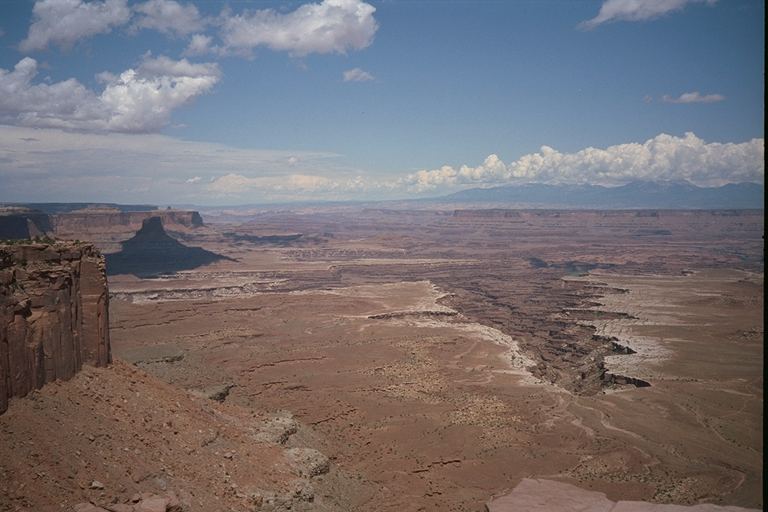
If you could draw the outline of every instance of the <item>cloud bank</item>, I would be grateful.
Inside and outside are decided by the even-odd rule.
[[[604,149],[589,147],[574,153],[562,153],[548,146],[542,146],[539,152],[525,155],[507,165],[496,155],[490,155],[476,168],[465,165],[458,168],[446,166],[431,170],[420,170],[401,179],[400,185],[416,193],[468,185],[494,185],[525,182],[617,185],[636,180],[658,181],[663,180],[687,180],[702,186],[715,186],[730,182],[752,181],[762,183],[764,179],[764,140],[760,138],[741,143],[707,143],[690,132],[681,137],[661,134],[642,143],[630,143],[611,146]]]
[[[155,58],[147,54],[138,67],[125,70],[118,75],[103,73],[98,75],[105,88],[99,93],[89,89],[74,78],[50,84],[33,82],[38,72],[37,60],[27,57],[18,62],[12,71],[0,68],[0,122],[20,126],[58,128],[85,131],[145,132],[156,131],[168,123],[171,113],[195,97],[210,91],[219,80],[220,74],[218,66],[212,63],[193,64],[184,59],[178,61],[162,56]]]
[[[360,0],[324,0],[318,3],[308,3],[286,13],[265,9],[235,13],[226,8],[217,18],[204,18],[194,4],[168,0],[146,0],[129,6],[126,0],[36,0],[33,9],[33,17],[27,37],[18,46],[22,52],[34,52],[55,45],[66,48],[85,38],[110,32],[117,27],[126,26],[126,34],[135,34],[143,30],[152,30],[174,38],[189,37],[185,55],[250,55],[255,48],[263,47],[301,57],[311,54],[340,53],[362,49],[370,45],[378,28],[373,6]],[[45,127],[84,131],[105,131],[144,133],[158,130],[168,124],[172,112],[196,97],[211,91],[221,75],[218,65],[210,63],[193,64],[185,59],[177,61],[164,57],[153,58],[146,54],[140,65],[117,74],[103,72],[98,75],[104,87],[102,91],[91,90],[74,78],[52,84],[37,80],[38,61],[28,57],[21,60],[10,70],[0,68],[0,123],[32,127]],[[346,81],[372,81],[373,75],[357,68],[344,74]],[[200,32],[214,26],[217,37]]]
[[[172,37],[190,37],[186,55],[216,54],[221,55],[250,55],[255,48],[263,47],[301,57],[311,54],[344,53],[365,48],[370,45],[378,28],[374,15],[376,8],[360,0],[327,0],[302,5],[292,11],[284,13],[272,9],[246,10],[237,13],[227,8],[216,18],[203,17],[195,5],[174,0],[149,0],[129,6],[126,0],[85,1],[81,0],[37,0],[33,8],[33,17],[27,37],[18,45],[21,51],[27,53],[45,49],[51,44],[68,48],[78,41],[130,24],[128,33],[136,33],[141,30],[153,30]],[[212,34],[203,33],[208,26],[215,27],[217,42]]]
[[[353,192],[366,190],[366,186],[361,177],[349,178],[345,179],[341,178],[332,179],[324,176],[303,174],[290,174],[278,176],[266,176],[248,177],[240,174],[230,173],[212,180],[205,188],[219,197],[238,197],[257,191],[268,191],[272,195],[278,195],[282,197],[300,197],[304,194],[314,194],[319,193],[330,194],[339,193],[348,194]]]
[[[688,4],[703,3],[713,5],[717,0],[605,0],[602,5],[597,16],[580,24],[580,28],[590,30],[602,24],[618,21],[643,21],[655,19],[670,13],[684,9]]]
[[[297,194],[301,191],[317,190],[324,184],[343,183],[354,177],[352,171],[340,161],[340,155],[320,152],[242,149],[220,144],[184,140],[160,134],[84,133],[42,128],[32,128],[0,125],[0,201],[36,200],[40,201],[79,200],[138,202],[145,201],[161,203],[165,201],[207,203],[233,197],[250,200],[267,200],[281,194]],[[233,178],[217,181],[228,175],[238,175],[258,180],[244,182],[241,189],[235,188]]]
[[[0,200],[152,202],[161,203],[168,201],[202,204],[235,204],[276,201],[303,200],[394,199],[448,193],[464,188],[535,182],[552,183],[618,185],[637,180],[687,180],[702,186],[716,186],[731,182],[764,182],[764,140],[756,139],[740,143],[707,143],[690,132],[681,137],[661,134],[643,143],[629,143],[602,148],[587,148],[571,153],[563,153],[545,145],[539,152],[524,155],[509,164],[492,154],[477,166],[448,166],[407,174],[383,176],[374,172],[349,165],[341,155],[331,153],[240,149],[220,144],[186,141],[164,135],[112,133],[76,133],[54,129],[30,128],[0,125]]]

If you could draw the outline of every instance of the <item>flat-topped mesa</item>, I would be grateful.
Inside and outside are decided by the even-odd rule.
[[[23,397],[31,391],[57,379],[67,380],[75,375],[84,364],[103,366],[111,362],[108,322],[108,294],[104,258],[92,244],[64,242],[48,243],[21,242],[12,244],[0,244],[0,413],[6,411],[10,397]]]
[[[88,239],[92,236],[112,233],[129,235],[140,229],[144,220],[153,217],[161,217],[164,226],[174,231],[183,231],[203,226],[203,219],[197,211],[187,210],[172,210],[122,211],[112,208],[90,208],[87,209],[58,214],[53,217],[53,225],[56,236],[60,238],[71,238]]]

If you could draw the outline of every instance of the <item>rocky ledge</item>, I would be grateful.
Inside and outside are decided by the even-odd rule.
[[[758,512],[758,509],[750,509],[734,506],[724,506],[712,504],[702,504],[687,506],[621,500],[617,502],[608,499],[605,493],[583,489],[568,483],[542,479],[531,479],[525,478],[507,495],[493,499],[486,506],[486,512],[570,512],[574,511],[593,512]]]

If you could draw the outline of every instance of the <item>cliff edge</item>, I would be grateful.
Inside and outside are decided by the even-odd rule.
[[[103,366],[111,362],[108,322],[108,294],[104,259],[100,252],[91,245],[82,243],[23,243],[0,244],[0,414],[6,411],[10,397],[21,397],[49,382],[59,379],[68,380],[80,370],[83,364]]]
[[[203,219],[197,211],[185,210],[156,210],[123,212],[113,208],[89,208],[55,215],[52,220],[54,231],[57,237],[68,239],[76,238],[85,239],[102,236],[106,234],[125,235],[129,236],[139,229],[144,221],[152,217],[160,217],[164,225],[175,231],[186,232],[203,226]]]
[[[6,207],[0,206],[0,239],[29,239],[35,237],[40,237],[50,235],[53,230],[49,215],[43,212],[23,207]]]

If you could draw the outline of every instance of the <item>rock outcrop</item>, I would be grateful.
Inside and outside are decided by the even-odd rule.
[[[6,411],[10,397],[21,397],[49,382],[59,379],[66,380],[74,376],[84,364],[103,366],[111,361],[108,325],[108,294],[104,258],[92,245],[81,243],[20,243],[0,245],[0,413]]]
[[[168,235],[164,230],[162,217],[151,217],[144,220],[140,230],[130,239],[122,243],[122,250],[117,253],[107,255],[108,271],[109,275],[130,273],[142,277],[150,277],[155,275],[191,269],[226,258],[225,257],[198,247],[186,246]]]
[[[97,506],[89,502],[76,504],[73,508],[73,512],[187,512],[190,508],[189,503],[184,503],[184,500],[179,498],[172,490],[164,494],[144,493],[133,496],[125,503],[115,503],[107,505],[104,507]]]
[[[759,512],[755,509],[750,509],[734,506],[723,506],[711,504],[702,504],[687,506],[668,504],[661,504],[637,501],[611,501],[604,493],[583,489],[567,483],[550,480],[524,478],[511,493],[491,500],[486,506],[486,512],[570,512],[575,511],[598,512]]]
[[[15,240],[46,236],[52,233],[52,227],[49,215],[43,212],[21,207],[0,207],[0,240]]]
[[[198,212],[189,210],[158,210],[125,212],[112,208],[90,209],[58,214],[53,217],[53,231],[58,238],[73,239],[90,239],[108,234],[123,234],[127,237],[136,232],[145,220],[154,217],[159,217],[162,221],[163,225],[174,231],[183,231],[203,226],[202,218]]]

